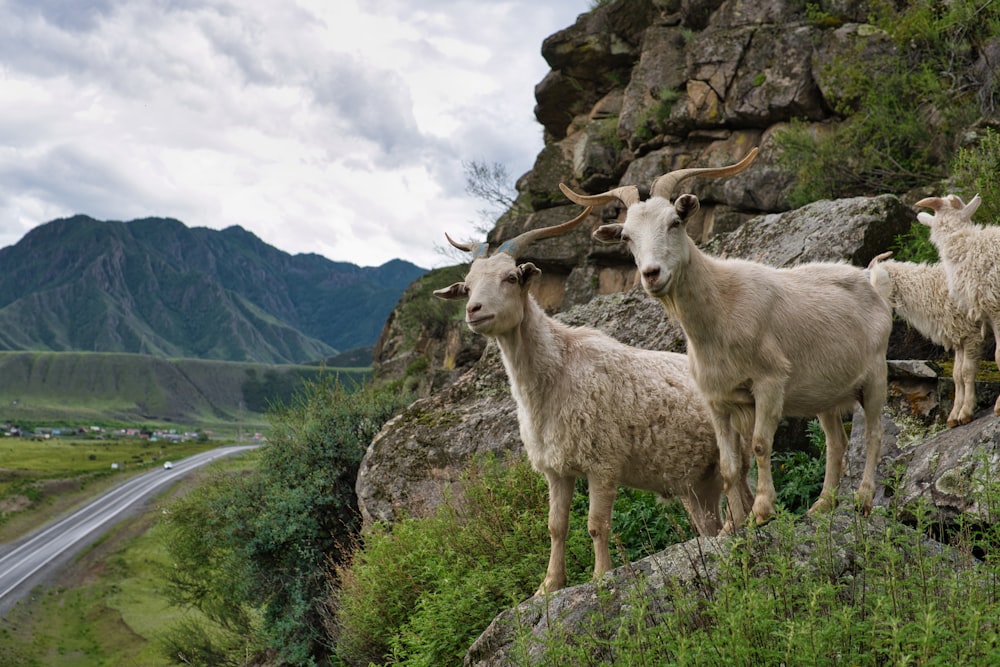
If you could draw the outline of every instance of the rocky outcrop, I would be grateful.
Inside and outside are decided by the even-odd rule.
[[[904,518],[914,518],[918,508],[922,508],[946,532],[963,520],[969,525],[998,522],[997,507],[981,504],[982,490],[1000,479],[1000,418],[993,416],[992,406],[1000,388],[996,381],[977,382],[977,402],[981,409],[970,424],[947,429],[934,421],[930,427],[913,412],[889,411],[884,416],[885,434],[877,478],[879,482],[874,505],[893,509]],[[843,485],[856,485],[860,480],[863,457],[863,418],[856,414],[848,452],[848,464]],[[950,401],[942,401],[941,409],[945,417],[950,408]],[[951,396],[950,387],[943,396]],[[928,406],[935,409],[933,400]]]
[[[697,538],[608,572],[599,584],[586,584],[564,589],[542,598],[534,597],[498,615],[473,644],[463,662],[466,667],[498,667],[511,664],[545,664],[545,645],[553,641],[572,644],[576,636],[597,634],[608,653],[588,655],[593,664],[613,664],[612,640],[622,632],[635,631],[626,625],[629,607],[645,609],[644,623],[654,626],[678,613],[679,597],[688,610],[696,606],[689,598],[707,599],[717,587],[726,562],[743,553],[746,560],[759,566],[763,558],[779,550],[790,559],[789,572],[801,573],[822,568],[825,583],[864,594],[860,587],[870,585],[860,574],[873,554],[863,545],[883,542],[889,528],[895,533],[894,549],[901,555],[918,550],[935,562],[936,571],[925,573],[926,577],[949,576],[975,566],[975,560],[879,515],[861,522],[853,512],[840,510],[831,516],[807,517],[793,525],[794,535],[783,534],[784,528],[775,522],[738,538]],[[789,554],[787,545],[795,545]]]

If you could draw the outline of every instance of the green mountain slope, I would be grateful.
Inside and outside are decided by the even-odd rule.
[[[52,221],[29,232],[18,244],[0,250],[0,350],[27,350],[132,352],[161,356],[275,363],[294,363],[325,358],[340,350],[372,345],[403,289],[426,270],[397,259],[375,269],[335,262],[313,254],[290,255],[269,245],[237,226],[220,231],[187,227],[177,220],[153,218],[124,222],[102,222],[83,215]]]
[[[0,352],[0,422],[48,421],[75,422],[80,420],[115,421],[126,423],[162,422],[231,428],[240,424],[259,428],[266,423],[265,413],[274,402],[287,403],[304,380],[316,380],[324,373],[337,373],[345,383],[363,381],[368,373],[362,369],[337,370],[314,366],[284,365],[160,358],[148,355],[109,353],[70,353]]]

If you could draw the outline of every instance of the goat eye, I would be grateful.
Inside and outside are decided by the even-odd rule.
[[[514,284],[518,282],[518,278],[516,274],[510,273],[505,276],[504,281],[508,283]]]

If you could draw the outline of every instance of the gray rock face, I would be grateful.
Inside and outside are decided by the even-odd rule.
[[[945,430],[938,424],[929,428],[911,415],[896,411],[885,414],[883,420],[886,430],[877,476],[876,506],[898,509],[902,515],[912,517],[917,507],[921,506],[944,528],[952,529],[960,518],[976,523],[994,523],[999,519],[996,508],[982,506],[977,498],[986,483],[995,483],[1000,477],[1000,418],[993,416],[992,406],[999,389],[995,383],[988,386],[977,386],[977,403],[986,406],[970,424]],[[854,488],[860,479],[865,444],[861,438],[851,435],[847,457],[848,462],[841,488]],[[856,415],[852,433],[860,434],[863,430],[863,419]]]
[[[717,237],[706,249],[721,257],[738,257],[781,267],[815,261],[841,261],[865,267],[873,257],[892,245],[895,237],[907,231],[916,219],[915,212],[892,194],[868,198],[863,197],[815,202],[793,211],[762,216],[753,219],[725,237]]]
[[[516,451],[521,447],[517,426],[516,407],[510,395],[506,377],[495,346],[490,346],[480,361],[451,385],[427,398],[418,400],[384,426],[369,446],[361,465],[356,485],[360,510],[365,524],[375,521],[390,523],[403,516],[419,517],[429,515],[440,504],[443,494],[460,476],[462,470],[477,455],[486,452],[498,453]]]

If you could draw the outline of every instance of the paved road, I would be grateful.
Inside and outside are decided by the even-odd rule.
[[[217,459],[251,449],[256,446],[219,447],[175,462],[170,470],[160,467],[126,481],[71,514],[48,525],[27,536],[9,544],[0,545],[0,618],[21,598],[36,585],[65,565],[71,558],[93,542],[147,499],[194,470]]]

